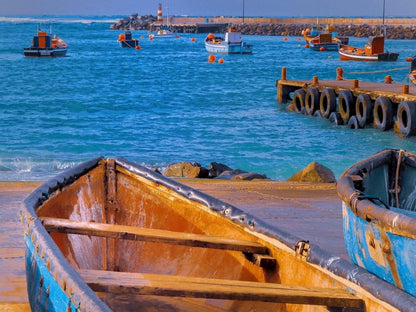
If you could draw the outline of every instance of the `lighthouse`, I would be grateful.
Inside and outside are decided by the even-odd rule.
[[[162,13],[162,9],[161,4],[159,4],[157,16],[157,22],[158,22],[162,23],[163,21]]]

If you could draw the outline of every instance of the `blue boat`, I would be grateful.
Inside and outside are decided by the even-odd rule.
[[[402,150],[387,149],[359,162],[348,169],[341,177],[338,183],[338,193],[343,202],[343,223],[345,240],[349,256],[353,262],[366,269],[386,281],[404,290],[416,297],[416,159],[416,155]]]
[[[132,35],[131,31],[127,31],[123,34],[120,34],[118,40],[118,42],[120,42],[122,48],[134,48],[138,49],[139,47],[139,42],[137,39],[133,38],[132,39]]]
[[[210,33],[205,40],[205,46],[207,51],[211,53],[232,54],[252,54],[253,50],[253,46],[246,43],[242,41],[241,33],[234,28],[230,28],[228,32],[226,32],[225,37],[216,36]]]

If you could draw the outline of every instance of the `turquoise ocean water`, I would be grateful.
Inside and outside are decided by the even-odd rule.
[[[254,45],[254,55],[223,55],[224,63],[209,64],[203,41],[207,34],[180,34],[180,39],[148,41],[146,31],[133,31],[133,37],[140,39],[141,50],[121,49],[116,39],[121,32],[108,29],[117,17],[0,17],[0,180],[45,180],[72,166],[96,156],[115,157],[121,156],[141,164],[162,169],[169,163],[183,161],[195,161],[206,167],[212,161],[224,163],[231,167],[264,174],[274,180],[285,180],[315,160],[332,169],[337,177],[352,164],[385,148],[400,148],[416,152],[416,138],[402,139],[391,131],[383,133],[375,129],[351,130],[331,124],[325,120],[292,113],[276,100],[276,80],[280,78],[282,66],[287,67],[288,79],[311,79],[315,74],[321,79],[336,79],[336,67],[343,67],[346,78],[383,82],[386,74],[391,74],[394,80],[402,82],[409,70],[373,73],[379,71],[409,66],[405,59],[416,54],[416,41],[387,40],[386,49],[401,53],[396,63],[341,62],[336,52],[314,52],[304,48],[304,41],[294,37],[254,36],[244,36],[244,40]],[[23,48],[29,46],[38,25],[59,35],[70,46],[66,58],[24,58]],[[351,43],[363,46],[366,39],[350,38]],[[351,72],[362,72],[365,74],[347,74]]]

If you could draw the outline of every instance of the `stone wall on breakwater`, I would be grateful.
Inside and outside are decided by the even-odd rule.
[[[165,17],[163,24],[169,24],[171,28],[181,33],[216,32],[225,32],[227,27],[233,25],[245,35],[295,36],[301,36],[302,31],[316,24],[316,19],[312,18],[245,18],[243,23],[243,18],[221,17],[170,17],[168,21]],[[357,37],[367,37],[379,34],[381,31],[382,20],[375,18],[319,18],[320,25],[326,25],[330,24],[334,25],[340,36]],[[416,19],[410,18],[385,18],[386,36],[389,39],[416,39]],[[111,25],[110,28],[116,30],[149,30],[156,21],[156,17],[151,15],[139,16],[137,13],[119,20],[116,24]]]

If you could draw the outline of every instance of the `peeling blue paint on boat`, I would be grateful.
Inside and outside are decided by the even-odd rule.
[[[25,234],[25,240],[27,248],[25,257],[26,263],[27,286],[30,304],[32,312],[39,311],[57,311],[55,312],[70,311],[80,311],[73,304],[70,299],[60,287],[51,274],[46,265],[42,260],[40,256],[35,250],[35,248],[30,238]],[[71,309],[68,311],[68,308],[69,306]]]

